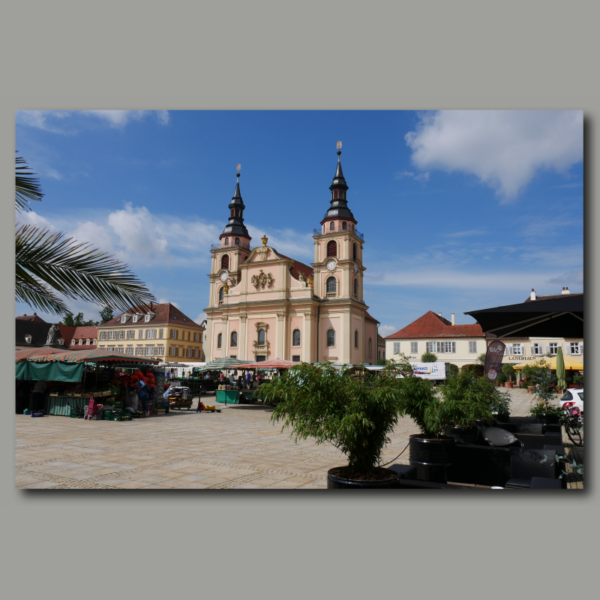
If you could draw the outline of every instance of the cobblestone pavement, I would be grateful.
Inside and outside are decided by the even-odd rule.
[[[173,411],[169,414],[126,422],[96,421],[49,416],[38,419],[16,414],[16,484],[17,488],[38,489],[92,488],[99,489],[247,489],[256,488],[283,489],[325,489],[327,469],[347,464],[342,453],[329,444],[317,445],[311,439],[294,443],[287,431],[283,433],[269,421],[271,410],[260,405],[235,405],[223,409],[221,413],[203,413]],[[419,431],[409,417],[400,420],[384,453],[384,463],[393,459],[407,446],[409,435]],[[531,397],[526,391],[512,389],[512,415],[527,415]],[[408,464],[408,449],[396,462]]]

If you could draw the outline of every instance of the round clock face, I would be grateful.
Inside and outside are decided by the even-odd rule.
[[[326,266],[329,271],[334,271],[336,267],[336,262],[332,260],[328,261]]]
[[[354,267],[355,274],[356,273],[358,273],[359,269],[358,270],[358,266],[355,262]]]
[[[224,283],[227,280],[228,276],[229,275],[225,272],[221,274],[220,278]]]

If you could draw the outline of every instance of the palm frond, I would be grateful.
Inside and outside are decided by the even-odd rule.
[[[129,309],[132,305],[143,305],[155,300],[145,285],[129,269],[126,265],[108,254],[93,248],[87,243],[79,243],[61,233],[54,233],[29,225],[23,225],[16,231],[16,256],[17,272],[22,279],[32,285],[32,281],[41,282],[58,293],[73,299],[78,298],[120,311]]]
[[[37,177],[33,177],[34,174],[27,165],[25,160],[22,157],[16,156],[16,194],[15,198],[17,211],[26,210],[31,210],[29,205],[30,201],[41,201],[44,195],[42,191]]]
[[[65,303],[52,292],[51,288],[38,281],[17,266],[15,295],[17,300],[25,303],[32,307],[48,313],[60,315],[67,314],[69,310]]]

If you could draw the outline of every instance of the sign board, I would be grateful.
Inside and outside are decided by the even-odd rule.
[[[446,366],[444,362],[433,362],[429,363],[419,362],[414,363],[410,363],[413,370],[414,374],[421,378],[432,380],[442,380],[446,378]]]
[[[489,345],[486,354],[484,373],[490,381],[495,381],[500,373],[506,345],[502,342],[498,340],[494,340]]]

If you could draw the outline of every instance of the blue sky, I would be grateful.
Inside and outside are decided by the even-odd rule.
[[[236,165],[241,162],[241,192],[246,206],[245,220],[256,245],[265,232],[272,247],[307,264],[313,261],[312,229],[318,226],[329,205],[329,187],[336,168],[336,141],[343,141],[342,165],[349,188],[347,199],[365,239],[365,298],[371,314],[381,322],[380,333],[388,336],[430,310],[448,317],[454,311],[457,323],[474,322],[463,312],[523,301],[534,287],[538,295],[557,293],[566,285],[574,292],[583,291],[583,115],[581,111],[23,111],[16,114],[16,148],[40,178],[45,198],[17,220],[61,231],[111,253],[127,263],[161,301],[171,301],[192,318],[200,321],[208,301],[210,250],[227,222],[229,200],[234,193]],[[69,300],[71,309],[97,319],[99,306]],[[32,313],[32,309],[17,302],[16,314]]]

